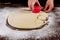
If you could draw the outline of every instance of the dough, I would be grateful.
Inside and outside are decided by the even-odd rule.
[[[36,14],[33,13],[29,11],[28,13],[28,11],[24,12],[25,11],[18,11],[20,12],[13,13],[8,16],[8,23],[12,26],[18,28],[28,29],[41,27],[45,24],[47,23],[46,20],[48,16],[47,13],[41,11],[40,13]]]

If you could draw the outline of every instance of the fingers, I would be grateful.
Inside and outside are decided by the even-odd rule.
[[[34,4],[31,5],[32,11],[34,8]]]
[[[49,12],[54,8],[52,6],[49,6],[49,9],[44,12]]]
[[[28,6],[31,10],[32,9],[31,6],[31,2],[32,1],[28,0]]]
[[[46,5],[46,7],[44,9],[45,12],[49,12],[55,7],[51,5]],[[47,8],[48,8],[48,9],[47,10]]]
[[[46,4],[43,10],[46,12],[50,12],[54,7],[54,5],[53,1],[49,0],[47,0]]]
[[[34,8],[35,3],[37,3],[41,8],[41,6],[38,0],[28,0],[28,6],[32,11]]]
[[[37,3],[41,8],[41,6],[39,2],[38,0]]]
[[[32,3],[32,1],[28,1],[28,6],[32,11],[34,8],[34,4],[35,2]]]
[[[28,6],[32,11],[34,8],[35,1],[33,0],[28,0]]]
[[[48,6],[47,2],[43,10],[46,11],[46,9],[47,9],[49,5]]]

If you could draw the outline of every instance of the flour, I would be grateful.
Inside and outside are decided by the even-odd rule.
[[[46,25],[41,29],[34,30],[26,31],[22,31],[14,30],[6,26],[6,20],[8,16],[11,12],[15,12],[16,10],[20,10],[20,8],[6,8],[8,7],[1,9],[0,12],[0,35],[6,37],[7,37],[11,40],[23,39],[23,38],[27,39],[28,38],[37,38],[35,39],[41,38],[45,38],[50,37],[55,34],[56,34],[56,31],[54,27],[55,25],[55,16],[53,12],[51,12],[49,13],[49,17],[48,21],[49,21],[48,25]]]

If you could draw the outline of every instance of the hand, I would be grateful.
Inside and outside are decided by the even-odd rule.
[[[46,12],[47,12],[51,11],[54,7],[54,0],[47,0],[44,10]],[[47,10],[47,8],[48,8],[48,9]]]
[[[34,8],[35,3],[37,3],[40,7],[40,4],[38,0],[28,0],[28,6],[32,11]]]

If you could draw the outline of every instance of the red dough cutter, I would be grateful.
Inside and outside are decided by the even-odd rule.
[[[34,5],[34,9],[31,11],[36,14],[40,12],[40,7],[37,3],[37,5]]]

